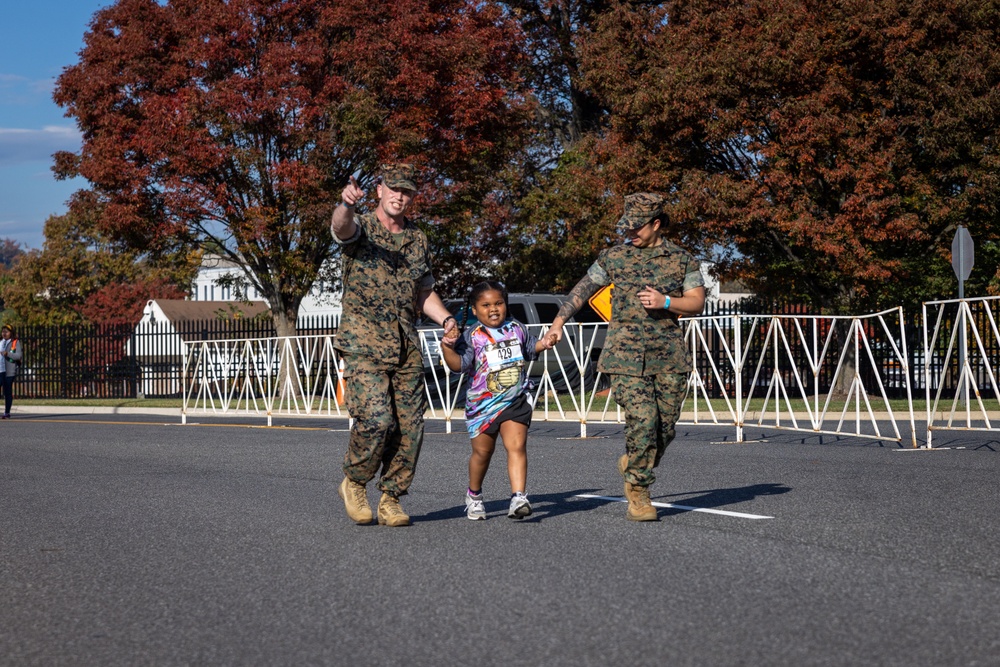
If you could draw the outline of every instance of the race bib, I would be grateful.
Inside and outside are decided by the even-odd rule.
[[[507,366],[524,361],[520,341],[516,340],[509,340],[490,345],[485,348],[486,360],[488,367],[490,371],[495,371]]]

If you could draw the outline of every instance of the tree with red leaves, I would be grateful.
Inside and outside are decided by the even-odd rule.
[[[954,293],[949,261],[951,241],[958,223],[967,224],[979,243],[994,243],[1000,230],[997,203],[1000,199],[1000,50],[1000,6],[978,0],[805,2],[786,0],[753,0],[737,3],[679,0],[650,9],[622,3],[604,17],[587,42],[583,59],[589,83],[611,111],[609,130],[597,155],[616,191],[659,190],[673,193],[676,233],[698,248],[725,247],[724,267],[764,295],[839,312],[883,305],[908,305]]]
[[[208,245],[247,268],[245,277],[269,302],[279,335],[294,335],[298,306],[331,255],[330,215],[349,176],[359,171],[361,184],[368,187],[380,161],[410,160],[423,168],[425,184],[419,202],[430,219],[454,213],[455,202],[473,201],[522,135],[526,104],[517,74],[519,30],[500,9],[468,0],[298,0],[294,2],[271,0],[120,0],[95,14],[78,62],[59,77],[55,98],[77,122],[85,138],[80,154],[57,154],[57,174],[85,176],[104,211],[100,224],[110,235],[152,254],[182,244]]]

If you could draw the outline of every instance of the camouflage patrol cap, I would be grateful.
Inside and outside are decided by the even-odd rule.
[[[380,167],[380,177],[383,184],[393,189],[402,189],[417,190],[416,177],[417,172],[415,167],[411,164],[399,163],[393,164],[385,164]]]
[[[617,234],[626,235],[631,231],[648,223],[655,218],[662,215],[665,199],[662,195],[655,193],[633,193],[625,197],[624,214],[617,223]]]

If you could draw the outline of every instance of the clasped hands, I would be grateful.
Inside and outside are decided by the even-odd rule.
[[[451,329],[447,327],[448,322],[446,321],[445,332],[440,341],[442,345],[453,349],[461,335],[460,331],[453,321]],[[546,335],[539,339],[539,346],[545,350],[552,349],[558,342],[560,337],[557,333],[550,330]]]

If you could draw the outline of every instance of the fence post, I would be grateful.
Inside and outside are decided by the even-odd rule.
[[[181,386],[182,398],[181,421],[182,426],[187,424],[187,407],[189,394],[186,382],[188,375],[188,355],[183,353],[182,368],[183,368]]]
[[[578,406],[580,406],[580,438],[587,438],[587,415],[586,392],[585,371],[586,361],[584,357],[584,324],[577,322],[577,341],[578,347],[576,355],[573,355],[578,367],[578,371],[580,383],[580,393]],[[567,389],[572,392],[572,389],[567,381]]]
[[[744,361],[742,339],[742,328],[741,315],[737,314],[733,316],[734,336],[735,382],[736,396],[736,442],[745,442],[744,431],[744,410],[742,394]]]

